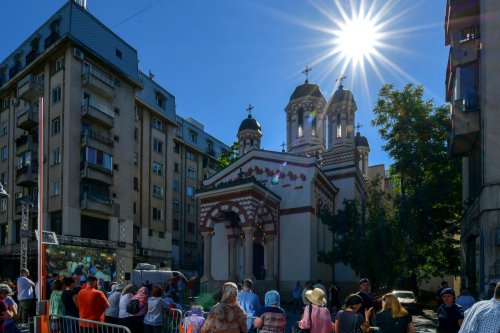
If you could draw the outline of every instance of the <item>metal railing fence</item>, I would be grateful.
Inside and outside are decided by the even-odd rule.
[[[83,319],[73,317],[69,316],[59,315],[49,315],[49,333],[131,333],[131,331],[125,326],[103,322]]]

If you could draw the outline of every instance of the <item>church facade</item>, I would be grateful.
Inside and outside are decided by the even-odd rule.
[[[344,199],[357,199],[363,210],[368,172],[368,156],[370,150],[367,139],[359,133],[354,134],[355,115],[357,107],[352,93],[341,85],[327,101],[318,86],[307,81],[294,90],[286,107],[287,149],[281,152],[262,150],[260,144],[263,131],[259,123],[250,114],[241,124],[237,134],[240,158],[223,170],[203,182],[203,186],[197,193],[200,229],[203,239],[203,270],[202,283],[215,286],[225,281],[240,281],[246,278],[257,280],[257,284],[269,288],[287,288],[297,281],[317,280],[332,281],[342,284],[350,284],[358,278],[347,266],[339,265],[333,270],[329,265],[318,262],[318,256],[321,251],[331,251],[334,239],[333,235],[320,220],[319,213],[323,208],[333,212],[341,208]]]

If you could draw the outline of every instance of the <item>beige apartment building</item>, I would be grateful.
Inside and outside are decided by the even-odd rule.
[[[99,264],[108,280],[123,280],[137,262],[148,262],[161,266],[185,267],[185,259],[194,268],[198,267],[200,244],[197,237],[191,235],[190,215],[196,216],[196,209],[185,196],[193,195],[201,180],[210,172],[202,165],[211,165],[226,146],[205,133],[195,121],[187,121],[176,115],[175,97],[138,69],[137,51],[100,22],[83,7],[70,0],[0,63],[0,181],[11,197],[0,200],[0,276],[17,277],[19,268],[20,244],[22,237],[29,237],[28,267],[36,267],[36,250],[33,233],[37,226],[37,198],[40,179],[44,228],[58,234],[59,246],[47,247],[47,270],[67,274],[91,272]],[[28,208],[29,233],[21,231],[22,207]],[[191,132],[199,135],[199,143],[185,142]],[[38,174],[39,163],[43,163],[43,175]],[[43,147],[43,159],[38,158],[39,149]],[[43,109],[43,127],[38,119]],[[178,192],[173,180],[178,179]]]
[[[500,103],[499,84],[500,63],[498,60],[500,27],[498,19],[500,12],[500,2],[496,0],[447,0],[445,26],[445,41],[450,47],[446,77],[446,98],[450,103],[452,125],[449,142],[449,152],[451,157],[462,158],[463,199],[464,209],[461,224],[462,286],[466,287],[479,297],[483,297],[489,283],[500,281],[500,204],[498,198],[500,194],[500,148],[498,144],[500,129],[500,115],[497,108]]]

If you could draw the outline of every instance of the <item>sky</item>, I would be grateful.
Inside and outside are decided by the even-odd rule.
[[[156,81],[176,97],[177,114],[185,118],[192,117],[203,124],[207,132],[229,145],[235,140],[240,122],[247,117],[246,109],[249,104],[254,105],[253,116],[261,123],[263,134],[261,149],[281,151],[281,142],[286,141],[286,121],[284,110],[295,87],[303,83],[306,77],[301,73],[307,64],[311,69],[309,81],[319,85],[327,100],[337,88],[339,75],[345,75],[344,86],[352,91],[357,103],[356,122],[362,125],[361,132],[368,138],[370,146],[370,165],[391,163],[377,129],[370,126],[379,88],[385,83],[393,83],[399,89],[407,83],[423,84],[427,98],[432,98],[438,106],[444,104],[444,84],[448,50],[444,45],[445,0],[139,0],[87,0],[87,7],[90,12],[138,51],[140,70],[154,73]],[[67,0],[2,0],[2,18],[0,58],[4,59],[54,13]],[[370,61],[346,63],[337,43],[342,26],[357,16],[368,17],[364,22],[372,22],[361,35],[372,36],[372,25],[378,29],[377,40]],[[354,26],[366,26],[358,21]]]

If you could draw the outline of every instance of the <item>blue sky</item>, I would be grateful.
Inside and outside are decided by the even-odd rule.
[[[334,0],[270,0],[87,0],[88,10],[138,51],[141,70],[154,72],[156,81],[176,96],[177,113],[184,117],[192,117],[204,124],[207,132],[229,144],[235,140],[239,124],[247,115],[245,110],[250,102],[255,107],[253,115],[260,123],[264,133],[262,147],[269,150],[281,150],[280,143],[286,139],[285,107],[295,87],[304,82],[305,77],[301,72],[306,65],[313,66],[309,81],[319,84],[327,100],[336,88],[336,79],[341,72],[347,76],[344,86],[353,91],[358,107],[355,120],[363,125],[362,133],[367,136],[371,147],[370,165],[390,163],[376,128],[371,127],[372,111],[379,88],[384,83],[394,83],[398,88],[409,82],[424,85],[428,97],[433,98],[437,104],[444,104],[444,82],[448,50],[444,45],[444,32],[445,0],[338,0],[336,5]],[[366,79],[363,79],[359,68],[353,73],[350,67],[343,72],[334,55],[318,61],[321,56],[332,50],[333,35],[326,31],[334,29],[343,21],[339,7],[350,13],[352,6],[357,9],[361,5],[374,5],[373,15],[381,15],[379,23],[384,24],[380,41],[387,45],[378,51],[395,66],[391,67],[374,57],[374,66],[380,73],[380,78],[371,66],[366,66]],[[2,19],[0,59],[6,57],[56,10],[64,4],[65,0],[2,1]],[[385,4],[390,10],[382,9]]]

